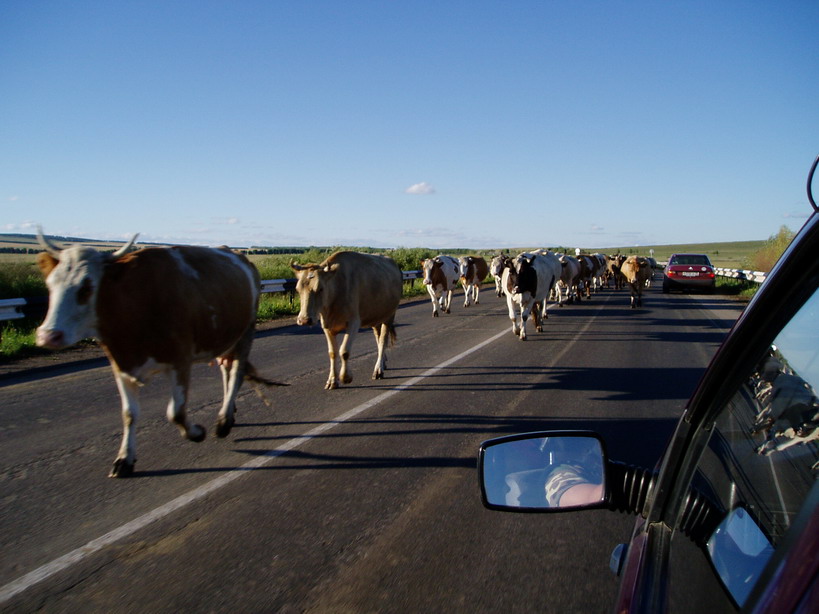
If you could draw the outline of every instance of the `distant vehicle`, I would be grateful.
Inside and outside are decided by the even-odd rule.
[[[662,291],[667,293],[675,289],[701,289],[712,293],[715,289],[715,270],[708,256],[704,254],[673,254],[669,259],[664,271]]]
[[[735,324],[709,366],[689,402],[657,469],[631,467],[607,458],[605,440],[591,431],[554,431],[515,435],[483,442],[479,452],[479,473],[483,503],[489,509],[523,512],[558,512],[602,508],[634,513],[638,516],[628,544],[619,544],[612,553],[611,568],[622,578],[615,613],[685,612],[779,614],[819,612],[819,434],[819,246],[819,211],[810,189],[819,156],[809,173],[808,196],[814,211]],[[575,535],[579,549],[585,536]]]

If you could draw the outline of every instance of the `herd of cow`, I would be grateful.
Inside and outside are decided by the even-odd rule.
[[[441,310],[449,314],[452,294],[461,280],[465,293],[465,307],[478,300],[481,285],[490,273],[495,281],[497,295],[501,297],[505,295],[514,334],[522,340],[526,340],[526,324],[530,314],[538,331],[542,332],[542,320],[547,318],[547,302],[552,299],[561,306],[566,302],[579,301],[613,282],[616,288],[627,287],[630,291],[630,302],[632,309],[642,305],[642,290],[652,282],[654,264],[650,259],[636,256],[591,254],[572,256],[543,250],[522,253],[514,257],[498,254],[488,265],[484,258],[472,256],[457,258],[444,255],[422,261],[423,279],[432,300],[434,318],[438,317]]]
[[[206,428],[187,419],[186,406],[192,365],[197,362],[216,362],[222,372],[224,397],[215,428],[216,437],[225,438],[234,426],[235,400],[244,379],[259,385],[283,385],[261,378],[248,360],[255,332],[261,280],[256,267],[242,255],[225,248],[183,246],[134,249],[135,237],[117,252],[107,254],[85,246],[57,247],[40,232],[38,238],[45,251],[36,259],[49,289],[49,310],[43,323],[37,330],[37,345],[58,350],[90,337],[96,338],[110,360],[122,402],[123,438],[109,476],[122,478],[133,474],[136,457],[135,425],[139,415],[139,388],[152,374],[166,373],[172,388],[166,416],[188,440],[199,442],[205,438]],[[499,294],[506,296],[515,335],[526,339],[526,322],[531,312],[539,331],[550,299],[562,304],[610,284],[630,287],[632,308],[641,304],[642,289],[651,281],[652,264],[645,258],[606,257],[600,254],[571,256],[538,251],[512,257],[498,256],[489,264],[481,257],[455,258],[443,255],[423,261],[424,282],[432,300],[434,317],[442,310],[449,313],[453,289],[463,280],[466,306],[479,301],[480,287],[491,271]],[[395,340],[395,316],[403,291],[403,273],[391,258],[353,252],[337,252],[319,264],[293,265],[301,307],[296,321],[300,326],[320,322],[328,344],[330,371],[325,387],[329,390],[353,381],[348,362],[353,341],[361,327],[373,329],[379,351],[372,377],[379,380],[384,374],[387,343]],[[339,348],[338,335],[344,334]]]

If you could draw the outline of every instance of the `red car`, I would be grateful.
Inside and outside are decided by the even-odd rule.
[[[735,324],[700,381],[657,468],[635,468],[607,458],[605,441],[599,434],[587,431],[539,432],[494,439],[480,445],[479,468],[484,506],[492,509],[522,512],[561,512],[599,508],[633,512],[638,518],[628,543],[615,547],[610,566],[622,578],[614,611],[620,613],[695,612],[746,612],[760,614],[805,614],[819,612],[819,324],[819,210],[809,189],[819,156],[810,171],[808,195],[814,211]]]
[[[673,289],[683,289],[690,288],[702,289],[713,294],[715,287],[715,271],[708,256],[704,254],[673,254],[669,259],[664,271],[663,284],[663,293],[667,293]]]

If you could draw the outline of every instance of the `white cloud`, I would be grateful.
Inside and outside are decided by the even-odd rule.
[[[415,195],[427,195],[434,194],[436,191],[433,186],[426,182],[421,182],[408,187],[405,191],[405,193]]]

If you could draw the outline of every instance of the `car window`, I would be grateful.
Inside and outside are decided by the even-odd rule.
[[[711,266],[709,258],[704,255],[682,255],[680,256],[673,256],[669,262],[669,264],[676,265],[700,265]]]
[[[819,465],[819,405],[816,394],[819,387],[819,293],[814,293],[776,338],[773,343],[758,360],[755,367],[718,416],[706,449],[699,461],[692,489],[704,495],[718,510],[722,521],[705,545],[696,545],[678,532],[672,540],[671,571],[671,604],[677,604],[673,611],[696,611],[698,605],[691,600],[702,598],[709,611],[733,611],[745,601],[774,551],[779,547],[816,481]]]

